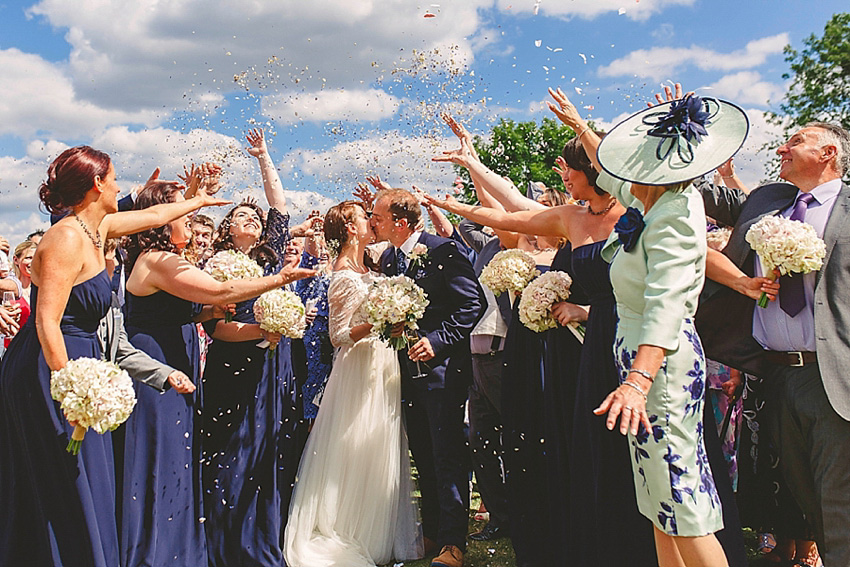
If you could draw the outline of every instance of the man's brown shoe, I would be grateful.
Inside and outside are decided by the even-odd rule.
[[[431,567],[462,567],[463,563],[463,552],[458,547],[451,545],[445,545],[442,549],[440,554],[432,560]]]

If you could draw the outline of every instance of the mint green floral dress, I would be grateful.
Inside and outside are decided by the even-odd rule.
[[[653,431],[641,427],[637,436],[630,436],[633,473],[639,510],[662,532],[675,536],[700,536],[713,533],[723,528],[720,500],[716,491],[703,440],[702,406],[706,384],[705,361],[702,346],[692,322],[705,275],[706,235],[703,201],[694,188],[690,186],[680,193],[664,192],[644,217],[645,226],[632,250],[626,252],[619,244],[616,232],[611,235],[603,251],[604,258],[611,262],[611,280],[617,304],[618,324],[614,354],[621,382],[625,380],[640,344],[664,347],[666,356],[648,394],[647,410]],[[597,183],[626,206],[643,211],[643,205],[629,192],[630,184],[602,173]]]

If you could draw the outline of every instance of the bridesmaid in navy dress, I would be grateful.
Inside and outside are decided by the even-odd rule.
[[[207,517],[206,529],[211,567],[238,565],[275,566],[282,564],[282,541],[292,490],[306,435],[300,391],[294,375],[290,339],[275,335],[270,339],[278,345],[273,351],[257,346],[270,335],[260,329],[253,315],[253,299],[237,304],[233,322],[211,321],[205,326],[214,340],[209,349],[204,379],[205,398],[203,478]],[[254,202],[245,202],[232,209],[221,222],[216,234],[214,250],[234,249],[246,253],[263,267],[264,274],[269,275],[294,268],[284,263],[285,250],[290,238],[288,213],[282,184],[270,156],[261,129],[248,133],[249,153],[258,159],[269,209],[267,214]],[[296,267],[302,258],[296,254],[290,263]],[[314,271],[297,268],[312,275]]]
[[[96,334],[98,323],[111,306],[111,284],[106,272],[102,243],[107,237],[115,237],[160,225],[205,205],[218,203],[204,195],[182,203],[145,211],[118,213],[115,171],[108,155],[85,146],[66,149],[50,166],[47,180],[38,191],[42,202],[51,213],[71,213],[48,230],[38,248],[32,264],[32,315],[11,343],[0,370],[0,460],[3,464],[3,481],[0,490],[0,564],[113,567],[120,563],[115,511],[115,488],[111,436],[88,432],[76,457],[65,450],[72,428],[49,393],[50,371],[61,369],[69,360],[81,357],[101,358],[101,350]]]
[[[131,567],[146,565],[196,566],[208,563],[200,469],[199,413],[202,399],[200,386],[194,395],[168,391],[162,394],[140,390],[136,409],[127,423],[124,469],[124,491],[121,544],[122,564]],[[199,362],[199,346],[193,316],[193,304],[224,304],[244,300],[297,279],[301,270],[287,270],[280,274],[258,278],[218,282],[178,255],[189,239],[188,218],[181,218],[161,228],[147,231],[129,238],[126,247],[132,268],[127,284],[129,310],[128,330],[132,343],[150,355],[197,378]],[[183,199],[178,186],[172,182],[148,182],[136,200],[136,208],[143,209],[154,204]]]

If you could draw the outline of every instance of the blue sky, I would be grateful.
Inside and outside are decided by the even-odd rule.
[[[46,0],[39,2],[0,2],[0,233],[15,243],[46,219],[38,210],[37,188],[51,159],[66,147],[86,142],[111,154],[124,190],[142,181],[156,165],[172,178],[189,162],[213,160],[225,165],[227,195],[259,194],[259,174],[244,152],[244,130],[257,125],[267,128],[272,153],[297,216],[313,208],[323,209],[345,196],[364,175],[378,174],[398,187],[415,184],[434,193],[448,187],[455,176],[448,166],[430,164],[430,156],[455,145],[436,118],[438,111],[451,110],[476,133],[485,134],[498,117],[537,121],[550,114],[542,104],[549,86],[561,86],[587,116],[610,126],[643,106],[660,85],[679,79],[688,88],[736,102],[747,110],[752,123],[751,138],[736,161],[743,179],[752,185],[764,178],[766,155],[756,150],[777,133],[764,123],[762,113],[781,99],[786,87],[783,48],[788,42],[798,49],[809,34],[820,34],[831,14],[846,9],[846,2],[685,0],[436,0],[419,4],[405,0],[152,1]]]

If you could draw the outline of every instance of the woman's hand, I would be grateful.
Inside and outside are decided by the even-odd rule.
[[[318,307],[314,306],[305,313],[305,321],[307,326],[311,326],[318,313]]]
[[[391,329],[391,337],[396,337],[394,338],[400,337],[404,335],[406,330],[404,321],[393,325]]]
[[[549,102],[547,103],[549,108],[556,116],[560,120],[565,124],[577,132],[588,127],[585,122],[574,105],[569,100],[559,87],[556,91],[549,87],[548,91],[554,100],[556,104]]]
[[[562,156],[558,156],[555,161],[555,166],[552,168],[554,172],[558,174],[564,183],[565,185],[567,181],[568,167],[566,162]]]
[[[380,191],[381,190],[391,189],[392,187],[388,182],[382,181],[378,175],[373,176],[366,176],[367,182],[374,186],[376,190]]]
[[[442,155],[433,157],[431,161],[442,163],[452,163],[464,167],[468,169],[473,162],[478,161],[471,149],[470,144],[467,140],[461,139],[459,149],[442,152]]]
[[[438,199],[438,198],[428,194],[424,194],[424,201],[430,205],[435,205],[451,212],[455,212],[461,204],[451,195],[446,195],[443,200]]]
[[[744,295],[757,301],[760,299],[762,293],[765,293],[770,301],[774,301],[778,296],[780,285],[778,280],[779,276],[778,270],[773,270],[777,281],[764,277],[752,277],[742,276],[736,281],[735,290]]]
[[[184,173],[181,177],[178,173],[177,177],[186,187],[186,194],[193,196],[197,193],[199,186],[200,188],[202,174],[201,167],[196,166],[194,163],[190,163],[188,169],[184,164],[183,169]]]
[[[583,322],[587,320],[588,316],[588,312],[586,308],[572,303],[561,301],[552,305],[552,313],[557,322],[562,326],[566,326],[573,322]]]
[[[18,331],[20,327],[18,321],[21,309],[19,304],[16,303],[11,306],[4,306],[0,307],[0,333],[8,337],[14,336]]]
[[[258,129],[254,129],[246,134],[246,139],[251,146],[245,150],[252,156],[259,159],[264,155],[268,155],[268,148],[264,136],[264,132],[262,128]]]
[[[738,397],[738,392],[743,381],[742,374],[739,370],[730,368],[730,379],[721,384],[721,388],[725,394],[729,399],[730,403],[736,401]]]
[[[270,348],[275,348],[282,338],[282,334],[268,331],[261,328],[259,330],[261,335],[264,339],[270,343]]]
[[[217,319],[223,319],[228,313],[231,315],[235,315],[236,311],[236,303],[230,303],[222,305],[212,305],[212,318]]]
[[[167,376],[167,381],[176,392],[180,394],[190,394],[195,391],[196,387],[188,377],[182,372],[176,370]]]
[[[205,192],[202,187],[198,191],[194,198],[199,200],[201,204],[198,208],[209,206],[222,206],[232,204],[232,200],[217,198]]]
[[[315,270],[297,267],[301,260],[301,258],[296,256],[289,264],[285,265],[279,274],[281,276],[282,280],[281,286],[291,283],[298,280],[313,277],[317,275],[317,271]]]
[[[606,423],[607,429],[614,431],[619,416],[620,420],[620,432],[624,435],[628,434],[637,435],[640,424],[643,424],[647,431],[651,431],[652,427],[646,411],[646,400],[638,391],[627,385],[622,384],[611,392],[593,413],[597,415],[608,413]]]

